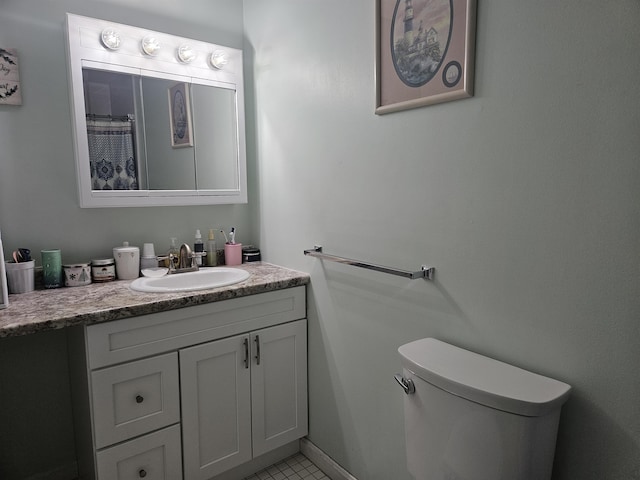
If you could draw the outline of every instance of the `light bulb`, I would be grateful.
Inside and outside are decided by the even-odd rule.
[[[193,61],[197,56],[196,52],[194,52],[190,45],[185,45],[180,46],[177,51],[177,55],[179,60],[184,63],[189,63]]]
[[[217,69],[222,69],[228,62],[228,58],[226,52],[219,50],[212,52],[210,59],[210,62],[213,67]]]
[[[103,45],[107,48],[113,50],[117,50],[120,46],[121,41],[120,34],[116,30],[110,29],[104,29],[101,33],[101,40]]]
[[[160,43],[158,41],[155,37],[149,36],[145,36],[142,40],[141,44],[143,52],[151,56],[156,56],[159,51],[161,47]]]

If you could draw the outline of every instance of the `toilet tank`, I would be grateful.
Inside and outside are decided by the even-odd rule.
[[[406,442],[408,469],[416,480],[549,480],[551,476],[560,411],[570,392],[569,385],[457,347],[432,338],[425,338],[399,347],[403,368],[406,395],[404,401]]]

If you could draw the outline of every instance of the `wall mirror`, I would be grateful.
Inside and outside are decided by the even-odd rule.
[[[119,207],[247,203],[242,51],[236,49],[111,22],[67,14],[67,37],[71,98],[77,178],[81,207]]]

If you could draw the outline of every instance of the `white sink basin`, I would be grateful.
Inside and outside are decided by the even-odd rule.
[[[134,290],[144,292],[167,293],[193,291],[208,289],[231,285],[245,281],[250,276],[249,272],[240,269],[219,267],[211,267],[192,272],[167,275],[160,277],[142,277],[135,280],[131,283],[130,288]]]

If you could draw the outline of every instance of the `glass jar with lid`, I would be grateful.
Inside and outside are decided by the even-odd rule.
[[[115,262],[114,258],[109,258],[105,259],[95,259],[91,261],[91,271],[92,277],[94,282],[107,282],[115,280],[116,276],[115,266]]]

